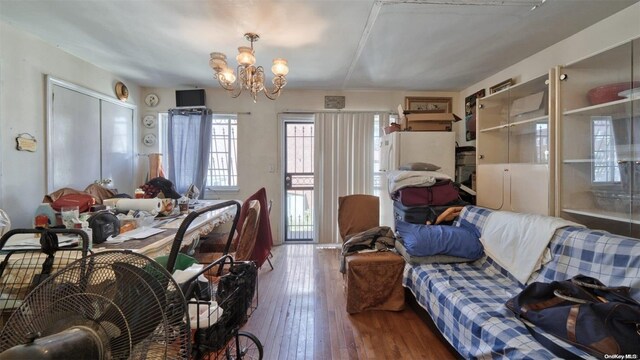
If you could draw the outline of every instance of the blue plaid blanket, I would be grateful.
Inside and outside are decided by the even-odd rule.
[[[487,256],[474,262],[453,264],[405,265],[403,283],[414,295],[420,305],[426,309],[445,338],[466,358],[550,359],[557,357],[537,342],[530,334],[527,328],[504,305],[506,301],[520,292],[525,287]],[[549,245],[554,259],[536,274],[536,281],[564,280],[578,274],[592,276],[611,286],[624,285],[633,287],[636,295],[640,287],[640,241],[591,230],[569,227],[557,231]],[[492,211],[468,205],[460,216],[475,225],[481,232],[487,217]],[[591,358],[588,354],[549,335],[555,341],[582,358]]]

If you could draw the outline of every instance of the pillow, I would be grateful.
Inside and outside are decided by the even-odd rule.
[[[479,240],[479,234],[475,228],[472,229],[466,226],[457,227],[442,225],[426,225],[412,224],[398,220],[396,223],[396,231],[401,238],[408,254],[415,256],[447,255],[475,260],[479,258],[483,255],[483,247]]]
[[[444,264],[454,263],[471,262],[475,259],[471,259],[447,255],[419,256],[414,256],[408,253],[405,248],[403,242],[402,238],[398,237],[395,242],[395,248],[399,254],[403,257],[406,262],[412,265],[433,264],[437,263]]]
[[[442,168],[438,166],[430,163],[416,162],[412,162],[414,163],[408,163],[400,166],[398,170],[420,171],[436,171]]]

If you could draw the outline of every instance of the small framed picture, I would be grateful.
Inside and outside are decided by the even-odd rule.
[[[405,110],[410,111],[418,111],[430,113],[452,113],[452,98],[448,97],[405,97]]]
[[[514,84],[513,80],[512,79],[508,79],[493,86],[488,90],[490,90],[490,94],[492,94],[507,88]]]

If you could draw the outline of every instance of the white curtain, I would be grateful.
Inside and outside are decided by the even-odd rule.
[[[190,185],[194,184],[201,192],[201,197],[203,196],[210,155],[212,119],[211,109],[182,110],[172,108],[169,112],[168,125],[168,177],[175,185],[178,193],[184,194]]]
[[[316,205],[315,218],[315,224],[316,238],[319,243],[341,243],[338,233],[337,222],[337,211],[338,197],[353,194],[373,194],[374,121],[376,113],[317,113],[315,117],[315,136],[314,140],[315,166],[314,184],[316,188],[314,201]]]

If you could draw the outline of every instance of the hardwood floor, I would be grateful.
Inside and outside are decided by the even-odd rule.
[[[274,271],[265,263],[259,273],[259,305],[243,329],[257,335],[264,346],[264,359],[452,359],[456,357],[449,349],[409,307],[402,312],[380,311],[370,311],[349,315],[345,309],[344,281],[339,269],[339,250],[318,248],[314,245],[295,244],[278,246],[273,249]]]

